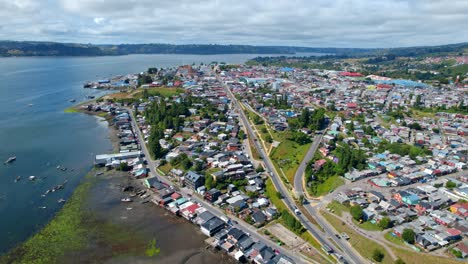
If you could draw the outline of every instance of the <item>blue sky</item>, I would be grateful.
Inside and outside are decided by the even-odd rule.
[[[435,45],[468,41],[468,0],[328,0],[272,0],[268,1],[248,0],[139,0],[0,0],[0,40],[28,40],[91,43],[172,43],[177,44],[200,43],[270,45],[287,45],[321,47],[390,47],[424,45]]]

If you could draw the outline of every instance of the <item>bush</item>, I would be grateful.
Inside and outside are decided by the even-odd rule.
[[[453,188],[457,187],[456,183],[453,183],[455,182],[449,180],[448,182],[447,180],[445,187],[449,189],[453,189]]]
[[[384,254],[381,250],[377,249],[376,248],[373,252],[372,257],[372,259],[378,262],[381,262],[383,259],[385,255]]]
[[[415,240],[415,232],[411,229],[404,229],[402,236],[403,240],[410,244],[414,244]]]
[[[390,218],[386,217],[384,217],[378,224],[378,225],[380,228],[385,229],[390,228],[392,224]]]
[[[363,213],[363,209],[359,205],[355,205],[350,208],[350,213],[355,220],[357,221],[362,220],[364,215]]]

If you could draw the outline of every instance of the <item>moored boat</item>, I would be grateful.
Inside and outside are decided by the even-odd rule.
[[[11,163],[16,160],[16,156],[12,156],[8,158],[4,163],[5,164]]]
[[[128,197],[124,197],[126,198],[122,198],[121,201],[122,202],[132,202],[132,200]]]

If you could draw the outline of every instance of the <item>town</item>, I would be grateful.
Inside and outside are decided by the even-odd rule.
[[[96,155],[95,166],[129,171],[129,175],[148,189],[148,200],[198,225],[210,245],[226,252],[238,260],[259,263],[371,263],[414,263],[414,258],[449,261],[467,257],[468,175],[467,167],[468,101],[466,79],[450,83],[437,81],[425,82],[361,74],[358,66],[335,69],[312,69],[255,64],[229,65],[215,62],[207,65],[188,65],[164,69],[151,68],[143,73],[117,77],[111,88],[125,89],[118,93],[105,96],[86,106],[87,110],[112,113],[112,123],[120,137],[119,153]],[[466,57],[457,58],[457,62],[466,63]],[[95,82],[104,86],[108,80]],[[135,198],[125,197],[127,203]]]

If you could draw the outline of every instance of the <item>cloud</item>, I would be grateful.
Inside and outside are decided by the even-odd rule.
[[[259,0],[163,0],[159,1],[147,0],[64,0],[38,2],[30,0],[0,0],[0,6],[4,7],[0,12],[1,39],[54,40],[88,43],[209,43],[232,44],[315,46],[322,47],[387,47],[421,45],[433,45],[468,41],[468,2],[463,0],[315,0],[277,0],[273,1]]]

